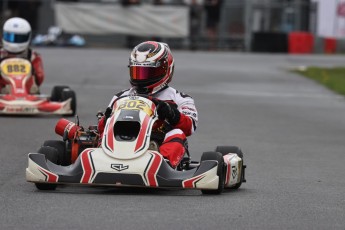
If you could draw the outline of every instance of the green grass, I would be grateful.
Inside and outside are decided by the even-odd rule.
[[[295,72],[314,80],[320,83],[330,89],[340,94],[345,95],[345,67],[329,68],[309,67],[304,70],[296,70]]]

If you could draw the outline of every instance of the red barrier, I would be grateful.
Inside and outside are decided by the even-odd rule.
[[[334,38],[325,38],[324,41],[324,53],[331,54],[332,54],[336,53],[337,43],[336,39]]]
[[[313,53],[314,47],[314,38],[312,34],[307,32],[291,32],[289,35],[288,44],[289,42],[289,53],[292,54],[308,54]]]

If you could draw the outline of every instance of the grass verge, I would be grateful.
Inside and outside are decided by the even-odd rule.
[[[294,72],[298,73],[311,79],[315,80],[315,81],[320,83],[330,89],[336,92],[345,96],[345,67],[327,68],[313,67],[309,67],[305,69],[295,70]]]

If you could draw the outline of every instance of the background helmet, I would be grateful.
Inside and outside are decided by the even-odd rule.
[[[171,80],[173,75],[174,69],[174,60],[169,47],[167,44],[153,41],[146,41],[136,46],[131,53],[129,62],[130,74],[130,82],[133,87],[136,87],[137,93],[153,94],[159,91],[165,87]]]
[[[3,29],[3,40],[2,38],[3,47],[5,50],[11,53],[19,53],[25,51],[29,46],[29,45],[31,38],[31,27],[29,23],[24,19],[16,17],[8,19],[4,24]]]

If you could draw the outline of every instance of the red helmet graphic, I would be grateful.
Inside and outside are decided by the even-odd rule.
[[[132,86],[136,87],[138,93],[152,94],[156,93],[166,87],[171,80],[173,75],[174,69],[174,60],[172,55],[170,49],[167,44],[153,41],[146,41],[136,46],[131,53],[129,62],[130,74],[130,82]]]

